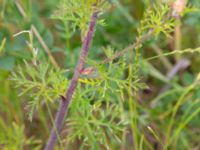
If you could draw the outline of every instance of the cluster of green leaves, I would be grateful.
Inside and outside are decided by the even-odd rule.
[[[12,74],[11,80],[15,82],[16,83],[16,87],[18,88],[20,87],[21,92],[18,94],[21,95],[27,94],[30,99],[30,101],[28,102],[30,109],[29,115],[29,119],[32,120],[32,116],[34,111],[37,107],[37,110],[41,105],[42,101],[46,103],[47,102],[53,102],[59,98],[65,95],[66,87],[68,84],[68,80],[63,76],[64,71],[62,70],[56,70],[51,67],[48,63],[43,63],[36,66],[30,64],[26,62],[25,63],[24,67],[18,67],[17,72]]]
[[[121,136],[123,132],[123,129],[126,124],[125,120],[123,120],[118,116],[121,116],[121,107],[116,102],[115,104],[111,98],[109,101],[108,96],[104,98],[93,96],[98,93],[93,91],[90,87],[82,89],[79,87],[73,101],[71,105],[70,112],[68,118],[66,122],[67,126],[68,136],[64,141],[70,144],[74,143],[78,140],[82,141],[81,142],[79,149],[88,147],[91,149],[100,149],[100,147],[108,148],[111,143],[114,147],[123,141],[121,141]]]
[[[145,33],[150,31],[148,30],[153,30],[153,31],[156,36],[162,33],[167,36],[173,31],[175,25],[174,20],[171,16],[170,18],[170,7],[167,5],[161,5],[157,6],[157,5],[152,7],[154,9],[150,8],[146,11],[144,15],[144,19],[141,21],[140,26],[138,30],[139,35],[143,35]]]
[[[67,28],[72,29],[73,33],[76,29],[76,27],[79,27],[81,30],[82,36],[84,36],[86,31],[87,31],[87,26],[90,20],[90,19],[92,12],[96,11],[103,12],[107,9],[109,5],[107,1],[107,0],[67,0],[62,0],[59,5],[57,10],[55,12],[52,17],[56,19],[59,19],[63,21],[64,22],[68,22],[69,27]],[[104,20],[102,19],[97,22],[101,24],[102,25],[104,25]]]
[[[116,62],[111,62],[106,65],[104,64],[97,64],[96,61],[88,59],[87,64],[95,67],[95,71],[91,72],[89,75],[83,76],[79,79],[79,85],[70,107],[70,112],[68,116],[67,122],[67,130],[68,136],[66,139],[69,143],[73,143],[77,140],[83,141],[79,148],[101,149],[101,147],[107,148],[112,147],[118,149],[123,142],[124,134],[126,135],[129,131],[128,131],[131,126],[132,122],[130,107],[128,105],[129,101],[127,101],[127,94],[131,96],[131,91],[136,91],[147,88],[145,84],[140,82],[139,78],[136,79],[135,74],[134,65],[128,65],[126,61],[125,55]],[[113,55],[115,51],[109,47],[104,49],[106,56],[109,57]],[[128,72],[128,75],[125,73]],[[133,129],[136,131],[136,128]],[[138,119],[142,122],[142,120]]]

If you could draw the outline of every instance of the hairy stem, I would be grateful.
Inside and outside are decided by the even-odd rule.
[[[67,113],[69,105],[72,99],[73,94],[74,94],[77,83],[82,70],[84,69],[84,65],[89,49],[93,36],[97,19],[98,13],[99,12],[94,12],[92,15],[88,31],[85,38],[83,42],[82,49],[80,55],[79,61],[75,69],[74,74],[71,81],[70,85],[66,93],[66,97],[62,99],[61,104],[60,102],[60,107],[55,120],[56,129],[52,128],[50,137],[49,138],[48,142],[45,148],[45,150],[52,150],[54,147],[57,141],[57,137],[56,132],[60,134],[61,132],[65,117]]]

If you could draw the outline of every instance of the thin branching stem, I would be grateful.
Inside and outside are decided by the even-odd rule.
[[[47,54],[49,58],[50,61],[55,68],[59,68],[59,66],[52,54],[50,50],[45,42],[39,33],[37,29],[33,24],[31,27],[31,29],[33,33],[36,37],[43,48]],[[23,8],[20,4],[18,0],[16,0],[14,1],[17,8],[20,13],[24,19],[27,19],[27,15]]]
[[[152,37],[154,30],[150,30],[148,33],[137,39],[137,41],[133,44],[132,44],[129,46],[117,52],[112,56],[108,58],[107,58],[101,62],[100,63],[100,64],[104,64],[112,61],[118,58],[123,55],[130,50],[132,50],[142,45],[143,43],[144,42]]]
[[[76,85],[77,87],[78,80],[82,70],[84,69],[84,64],[88,54],[89,49],[93,36],[97,19],[98,13],[99,12],[94,12],[92,15],[88,31],[85,38],[83,42],[82,49],[80,55],[79,61],[75,69],[74,74],[72,78],[71,83],[66,93],[66,97],[61,100],[60,107],[55,120],[56,129],[52,128],[50,137],[49,138],[48,142],[45,148],[45,150],[52,150],[54,147],[56,143],[57,139],[56,131],[60,134],[61,132],[65,117],[67,113],[69,105],[72,99],[72,97],[75,91]]]
[[[32,31],[35,36],[38,40],[41,45],[44,49],[48,56],[50,61],[55,68],[60,68],[58,64],[52,54],[50,50],[40,34],[39,33],[35,26],[33,25],[32,24],[31,29]]]

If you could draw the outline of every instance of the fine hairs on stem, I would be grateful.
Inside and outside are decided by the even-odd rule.
[[[81,71],[84,69],[84,64],[89,51],[90,46],[94,33],[98,15],[98,12],[94,12],[91,17],[90,23],[89,26],[88,31],[83,42],[82,49],[80,55],[79,61],[75,69],[74,74],[72,78],[71,82],[68,89],[66,93],[66,97],[63,97],[60,103],[60,106],[56,116],[55,123],[55,128],[57,129],[52,128],[51,130],[51,134],[49,138],[48,142],[44,150],[53,150],[55,145],[57,141],[57,133],[60,134],[61,132],[65,117],[67,114],[68,108],[70,103],[72,99],[73,94],[74,94]]]

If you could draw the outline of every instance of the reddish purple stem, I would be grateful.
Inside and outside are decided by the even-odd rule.
[[[56,130],[52,127],[50,136],[47,144],[44,150],[53,150],[55,145],[57,142],[57,133],[60,135],[64,122],[65,118],[67,114],[69,105],[72,99],[73,94],[74,94],[81,71],[84,69],[84,64],[87,57],[90,45],[93,38],[95,27],[98,15],[98,12],[94,12],[92,15],[87,34],[83,42],[82,49],[80,55],[79,61],[75,69],[74,74],[71,81],[70,85],[66,93],[66,97],[61,100],[59,111],[57,113],[55,121]]]

